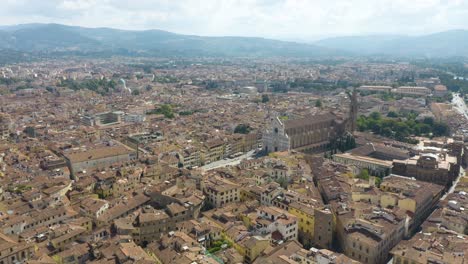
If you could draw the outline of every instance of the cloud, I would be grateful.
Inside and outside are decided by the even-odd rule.
[[[162,29],[186,34],[209,35],[234,35],[305,39],[318,36],[369,34],[422,34],[468,26],[468,1],[460,0],[294,0],[40,0],[2,0],[2,7],[0,11],[0,24],[13,24],[43,22],[50,22],[92,27],[110,27],[126,29]]]

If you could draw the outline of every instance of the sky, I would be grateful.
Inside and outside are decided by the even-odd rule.
[[[320,38],[335,36],[387,34],[419,35],[454,29],[468,29],[468,0],[0,0],[0,25],[9,25],[29,23],[54,23],[90,27],[107,27],[136,30],[151,29],[160,29],[178,33],[211,36],[253,36],[293,40],[314,40]]]

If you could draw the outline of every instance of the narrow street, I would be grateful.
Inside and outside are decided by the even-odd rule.
[[[453,184],[446,194],[440,199],[443,200],[450,194],[453,193],[461,177],[463,177],[465,175],[465,171],[461,166],[460,170],[460,174],[459,175],[453,183]]]
[[[460,113],[464,115],[467,122],[468,124],[468,108],[463,98],[458,95],[460,94],[454,93],[452,103],[455,109]],[[465,175],[465,170],[462,168],[460,168],[460,173],[456,180],[453,183],[453,184],[446,194],[440,199],[443,200],[450,194],[453,193],[461,177]]]

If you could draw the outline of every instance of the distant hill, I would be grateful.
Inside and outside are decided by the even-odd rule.
[[[31,53],[37,52],[44,53],[65,53],[70,52],[83,54],[92,53],[135,55],[197,56],[263,56],[314,57],[346,54],[346,52],[340,52],[324,47],[320,47],[310,44],[297,43],[260,38],[240,37],[206,37],[177,34],[159,30],[134,31],[105,28],[87,28],[61,25],[57,24],[24,24],[26,25],[8,26],[0,27],[0,49],[5,49]]]
[[[0,26],[0,51],[9,53],[0,57],[0,63],[5,62],[2,58],[7,57],[9,62],[13,60],[18,53],[23,60],[65,55],[102,56],[122,55],[127,56],[156,56],[179,57],[209,56],[256,57],[286,57],[319,58],[338,56],[368,56],[377,55],[395,57],[468,57],[468,31],[460,30],[448,31],[429,35],[412,37],[395,35],[394,36],[384,35],[358,36],[327,38],[310,44],[261,38],[245,37],[208,37],[177,34],[160,30],[152,30],[136,31],[105,28],[88,28],[62,25],[58,24],[25,24],[12,26]]]
[[[330,38],[318,41],[314,43],[319,46],[348,51],[358,55],[385,55],[411,57],[459,57],[463,56],[468,57],[468,30],[453,30],[422,36],[385,36],[385,35],[341,37]]]

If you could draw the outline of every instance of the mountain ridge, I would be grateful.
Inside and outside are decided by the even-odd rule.
[[[246,57],[290,57],[311,58],[324,57],[383,56],[412,58],[451,57],[468,57],[468,30],[452,30],[418,36],[392,35],[373,35],[333,37],[307,43],[303,42],[286,41],[257,37],[227,36],[203,36],[179,34],[157,29],[143,30],[128,30],[103,27],[91,28],[58,24],[47,24],[35,23],[5,26],[0,26],[0,50],[8,50],[33,54],[65,54],[69,53],[82,55],[93,54],[136,56],[223,56]]]
[[[177,34],[162,30],[144,30],[138,31],[107,28],[88,28],[55,24],[26,24],[22,25],[0,27],[0,49],[11,49],[24,52],[62,52],[67,51],[94,52],[125,51],[129,53],[137,53],[151,55],[169,55],[220,56],[286,56],[309,57],[333,55],[341,52],[309,44],[282,41],[263,38],[247,37],[209,37]]]
[[[324,47],[325,46],[334,49],[338,49],[362,55],[384,55],[410,57],[454,57],[461,56],[468,57],[468,30],[456,29],[418,36],[386,35],[351,36],[328,38],[313,42],[313,44]]]

